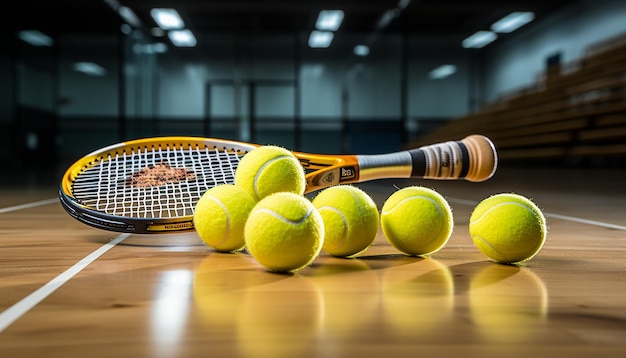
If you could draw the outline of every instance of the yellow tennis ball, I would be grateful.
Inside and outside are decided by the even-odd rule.
[[[252,197],[244,190],[232,184],[222,184],[214,187],[206,191],[196,204],[193,217],[194,226],[199,236],[205,244],[221,252],[228,252],[237,251],[243,249],[245,245],[244,234],[244,226],[250,212],[256,203]]]
[[[306,185],[304,170],[299,161],[292,152],[284,148],[269,145],[256,148],[246,154],[241,160],[235,172],[235,184],[245,189],[257,201],[271,194],[279,192],[290,192],[303,195]]]
[[[530,259],[538,253],[545,242],[547,230],[545,217],[539,208],[529,199],[521,195],[510,193],[503,193],[494,195],[481,201],[474,209],[470,217],[469,230],[475,246],[488,257],[494,261],[507,264],[521,263]]]
[[[319,193],[312,202],[321,214],[325,228],[323,250],[331,255],[339,257],[348,257],[356,255],[366,250],[372,243],[377,235],[379,222],[379,214],[376,204],[368,194],[357,187],[346,185],[341,185],[328,188]]]
[[[249,253],[261,264],[271,271],[280,272],[286,272],[298,270],[310,264],[320,253],[324,238],[324,226],[323,221],[318,211],[306,197],[292,193],[281,192],[266,197],[257,203],[250,214],[245,226],[245,240]]]
[[[409,255],[420,256],[433,254],[445,246],[453,230],[453,217],[451,209],[444,197],[433,189],[416,186],[411,186],[399,190],[392,194],[384,203],[381,214],[381,225],[384,235],[395,248]]]

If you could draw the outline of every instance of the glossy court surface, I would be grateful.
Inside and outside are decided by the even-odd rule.
[[[455,230],[446,247],[429,258],[408,257],[395,250],[380,233],[372,247],[356,259],[339,259],[323,254],[310,266],[292,275],[269,273],[245,252],[236,254],[215,253],[193,234],[148,236],[124,235],[98,230],[79,223],[65,213],[56,199],[56,183],[29,181],[2,186],[0,190],[0,357],[455,357],[626,357],[626,170],[501,168],[492,179],[484,183],[393,180],[382,180],[358,185],[372,195],[380,208],[395,186],[422,185],[434,188],[447,198],[454,211]],[[522,267],[501,265],[489,261],[473,245],[468,232],[468,220],[473,207],[486,196],[510,191],[530,197],[545,211],[549,228],[548,239],[540,254]]]

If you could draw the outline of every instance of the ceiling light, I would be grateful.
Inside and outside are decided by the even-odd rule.
[[[106,74],[106,69],[99,65],[95,63],[91,62],[76,62],[73,67],[75,71],[83,73],[90,76],[104,77]]]
[[[161,37],[165,36],[165,31],[162,29],[158,27],[152,27],[150,31],[152,35],[153,36],[157,37]]]
[[[151,10],[150,14],[156,23],[161,29],[166,30],[180,29],[184,28],[184,22],[176,10],[168,8],[156,8]]]
[[[117,0],[104,0],[104,2],[108,4],[114,11],[118,11],[118,10],[120,7],[121,6]]]
[[[182,30],[178,30],[170,31],[169,30],[168,35],[171,41],[175,46],[182,47],[191,47],[195,46],[197,42],[195,37],[191,31],[187,29]]]
[[[54,40],[47,35],[39,31],[35,30],[26,30],[20,31],[18,35],[21,40],[31,45],[36,46],[50,47],[54,45]]]
[[[358,45],[354,47],[354,54],[358,56],[365,56],[369,55],[370,49],[367,45]]]
[[[381,16],[376,24],[376,29],[381,30],[387,27],[395,18],[399,16],[400,12],[400,10],[396,9],[392,9],[385,11]]]
[[[132,27],[129,25],[125,23],[124,23],[120,25],[120,31],[126,35],[130,35],[132,32]]]
[[[159,42],[152,45],[152,49],[154,53],[166,53],[167,51],[167,46],[165,43]]]
[[[407,8],[411,1],[412,0],[399,0],[398,3],[397,7],[403,10]]]
[[[324,31],[336,31],[340,26],[344,17],[344,12],[341,10],[322,10],[319,14],[316,24],[316,29]]]
[[[133,10],[128,7],[124,6],[122,6],[118,9],[118,13],[123,20],[130,25],[136,28],[142,27],[141,26],[141,22],[134,12]]]
[[[493,31],[501,33],[509,33],[534,20],[534,12],[513,12],[494,23],[491,27]]]
[[[458,68],[454,65],[446,64],[448,65],[442,65],[436,68],[429,73],[429,78],[432,79],[442,79],[450,76],[455,73],[456,73],[457,69]]]
[[[481,48],[494,41],[498,37],[495,33],[491,31],[478,31],[464,40],[463,39],[462,46],[465,48]]]
[[[326,31],[312,31],[309,38],[308,43],[310,47],[315,48],[325,48],[329,47],[334,37],[334,33]]]

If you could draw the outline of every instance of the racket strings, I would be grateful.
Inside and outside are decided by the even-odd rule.
[[[234,174],[240,159],[245,154],[232,149],[193,145],[181,146],[151,147],[141,147],[119,153],[110,154],[101,158],[90,167],[81,172],[75,179],[72,186],[73,195],[85,206],[111,215],[138,218],[174,218],[193,215],[195,204],[205,191],[214,186],[234,182]],[[152,169],[160,165],[173,170],[184,170],[186,176],[179,180],[173,180],[157,185],[137,185],[132,181],[138,174]]]

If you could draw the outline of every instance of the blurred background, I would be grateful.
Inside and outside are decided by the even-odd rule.
[[[512,111],[509,100],[546,89],[552,68],[560,76],[584,68],[585,60],[600,50],[621,44],[626,28],[626,2],[619,0],[473,0],[296,0],[62,0],[58,1],[12,0],[1,2],[0,107],[0,160],[4,171],[39,166],[62,168],[90,151],[124,140],[152,136],[175,135],[205,136],[280,145],[295,150],[322,153],[380,153],[440,140],[456,140],[467,132],[488,133],[491,127],[511,122],[493,135],[505,151],[504,160],[527,162],[529,152],[550,163],[622,165],[626,154],[624,125],[626,68],[623,51],[612,55],[605,82],[599,83],[593,71],[578,82],[555,82],[556,93],[563,93],[576,84],[582,89],[556,99],[540,93],[544,110],[480,122],[479,114],[489,110]],[[588,105],[611,104],[600,112],[610,137],[582,135],[600,125],[598,112],[588,112]],[[513,124],[520,122],[535,129],[522,135],[540,139],[508,146],[504,139],[521,135]],[[548,125],[535,121],[557,103],[562,112]],[[561,106],[577,104],[576,126],[562,115],[575,109]],[[456,123],[475,123],[464,130],[454,130]],[[575,148],[584,140],[585,148],[603,147],[586,152]],[[532,108],[532,102],[525,100],[517,108]],[[608,68],[605,62],[592,70]],[[160,16],[154,9],[166,10]]]

